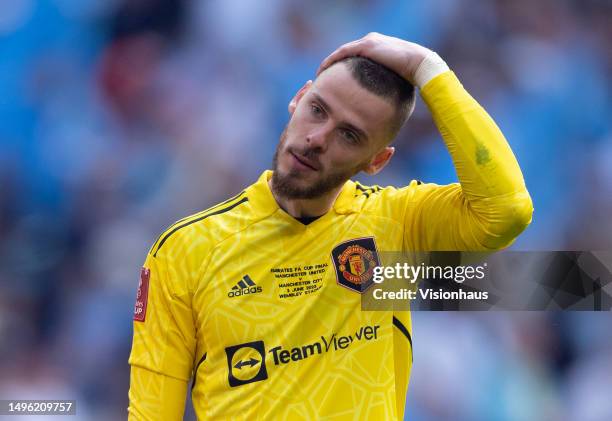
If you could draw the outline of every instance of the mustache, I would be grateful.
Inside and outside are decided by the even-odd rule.
[[[316,148],[312,148],[308,147],[304,149],[300,149],[293,147],[287,147],[287,151],[296,155],[301,156],[305,158],[310,161],[318,167],[321,167],[321,163],[319,160],[320,152],[317,151]]]

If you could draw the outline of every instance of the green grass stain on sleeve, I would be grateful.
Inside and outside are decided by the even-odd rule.
[[[485,165],[491,160],[489,151],[482,143],[478,143],[476,147],[476,163],[479,165]]]

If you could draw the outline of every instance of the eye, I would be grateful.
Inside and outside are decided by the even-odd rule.
[[[357,144],[359,139],[357,137],[352,131],[345,129],[340,129],[340,132],[343,138],[347,141],[352,144]]]
[[[319,117],[323,116],[324,112],[322,108],[316,104],[314,103],[312,103],[310,107],[311,107],[311,112],[315,117]]]

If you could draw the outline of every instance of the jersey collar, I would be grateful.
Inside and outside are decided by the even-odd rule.
[[[260,176],[256,182],[247,188],[249,200],[253,205],[254,209],[261,217],[265,217],[277,211],[279,207],[269,187],[268,182],[274,173],[270,170],[266,170]],[[348,214],[356,211],[354,198],[355,194],[356,186],[354,182],[349,179],[344,185],[341,191],[333,205],[333,210],[339,214]]]

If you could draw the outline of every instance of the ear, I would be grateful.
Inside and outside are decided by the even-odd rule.
[[[395,152],[395,148],[390,146],[386,146],[379,152],[373,157],[368,165],[363,171],[369,175],[374,175],[380,172],[388,163]]]
[[[292,115],[297,107],[297,105],[303,96],[308,90],[312,84],[312,80],[308,80],[299,90],[291,100],[288,106],[288,110],[290,114],[291,115]]]

